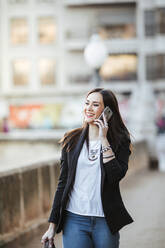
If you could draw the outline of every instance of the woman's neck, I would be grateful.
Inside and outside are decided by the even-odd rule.
[[[96,125],[92,124],[89,124],[89,140],[97,140],[99,136],[99,129]]]

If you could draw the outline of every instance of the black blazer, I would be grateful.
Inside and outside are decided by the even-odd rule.
[[[125,175],[128,169],[128,164],[129,156],[131,152],[129,148],[130,142],[128,139],[125,139],[117,149],[115,153],[116,158],[115,158],[108,162],[104,163],[103,162],[102,154],[100,157],[101,173],[101,196],[104,214],[108,225],[112,234],[120,230],[124,226],[133,222],[132,218],[128,212],[125,207],[120,193],[119,182]],[[52,210],[49,217],[48,222],[52,222],[56,224],[56,234],[62,231],[65,218],[65,211],[66,205],[69,199],[69,193],[71,192],[74,182],[77,163],[79,155],[83,145],[85,139],[85,135],[87,130],[86,129],[82,131],[77,144],[70,152],[66,152],[66,148],[62,149],[60,172],[59,180],[53,203]]]

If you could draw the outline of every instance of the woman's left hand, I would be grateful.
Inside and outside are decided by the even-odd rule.
[[[108,127],[109,129],[108,125],[104,112],[103,115],[103,120],[95,119],[93,123],[97,125],[99,128],[99,138],[101,139],[105,139],[107,137]]]

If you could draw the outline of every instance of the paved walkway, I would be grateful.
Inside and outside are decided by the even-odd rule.
[[[131,213],[135,221],[131,224],[121,230],[121,248],[165,248],[165,186],[165,173],[160,172],[156,171],[144,171],[135,175],[126,182],[123,189],[122,194],[126,204],[128,206]]]
[[[124,179],[121,184],[121,189],[123,200],[128,210],[131,214],[134,220],[132,224],[126,226],[120,230],[120,248],[165,248],[165,189],[165,174],[157,171],[151,171],[143,170],[130,177]],[[40,241],[41,237],[43,234],[43,230],[30,242],[23,248],[42,248]],[[61,248],[59,241],[61,238],[61,234],[58,234],[55,239],[57,248]]]

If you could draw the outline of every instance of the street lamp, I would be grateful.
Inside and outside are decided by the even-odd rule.
[[[105,44],[101,38],[100,38],[98,34],[93,34],[91,38],[90,39],[89,43],[87,45],[84,50],[84,57],[87,63],[93,70],[94,71],[93,80],[96,86],[99,86],[100,84],[100,79],[99,72],[100,68],[105,60],[108,54]]]

